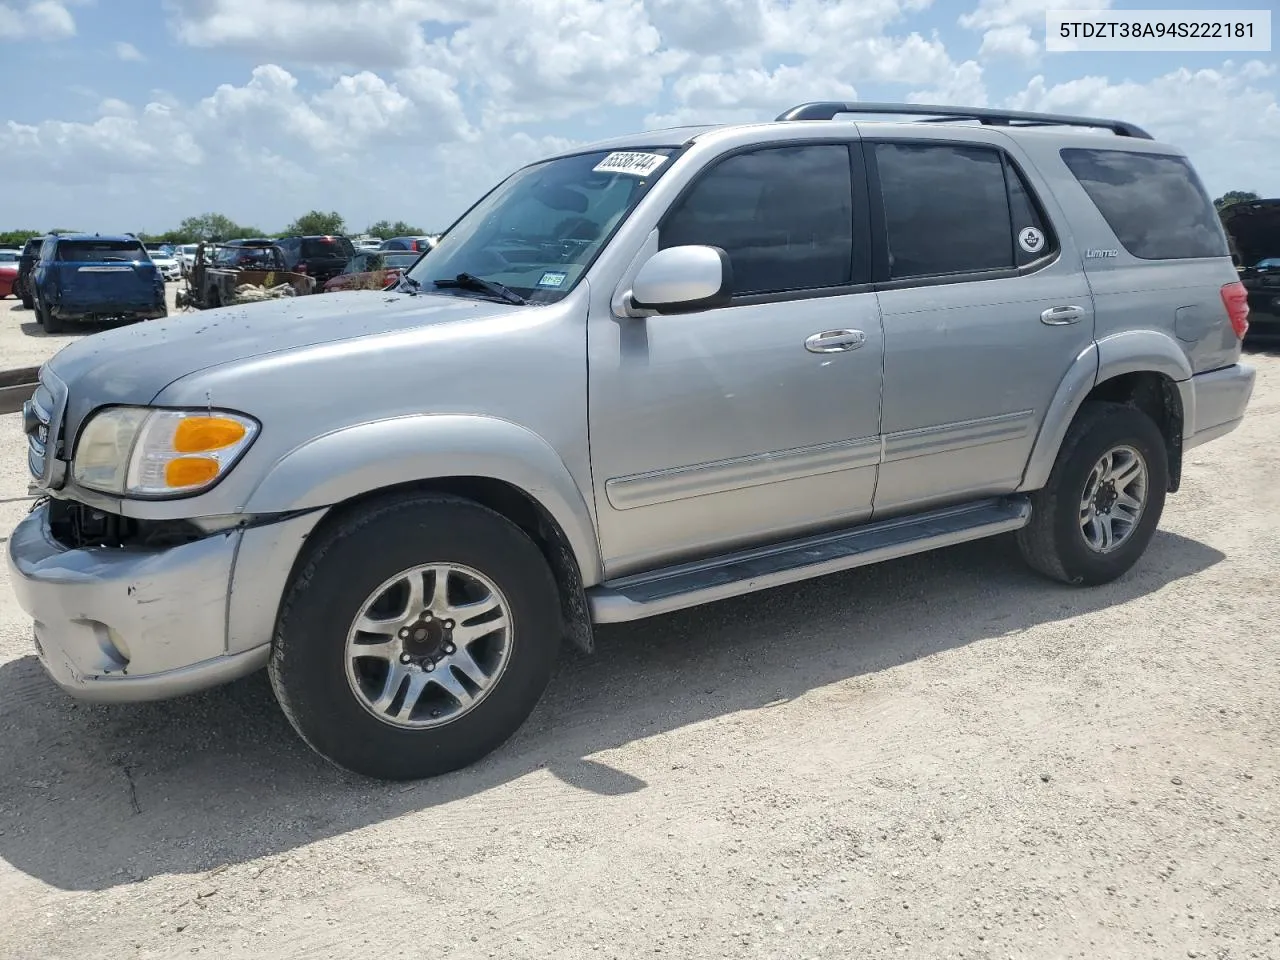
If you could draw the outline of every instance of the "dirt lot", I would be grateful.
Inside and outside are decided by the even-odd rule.
[[[1091,592],[1059,587],[1027,573],[1003,539],[859,571],[602,633],[596,657],[568,654],[531,723],[504,749],[473,769],[437,781],[390,787],[343,776],[312,756],[288,730],[262,677],[170,704],[108,708],[76,705],[50,686],[31,653],[28,623],[0,585],[0,958],[334,957],[717,957],[1280,958],[1280,484],[1280,350],[1254,352],[1260,382],[1245,426],[1189,456],[1184,482],[1146,559],[1123,581]],[[17,416],[0,417],[0,534],[27,508]]]
[[[106,328],[103,324],[76,324],[64,333],[49,336],[38,326],[33,311],[24,310],[16,298],[0,299],[0,369],[38,366],[71,341]],[[184,282],[169,282],[166,286],[170,314],[177,312],[174,300],[178,291],[186,286]]]

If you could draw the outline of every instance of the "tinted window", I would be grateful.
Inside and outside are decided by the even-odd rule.
[[[346,238],[338,237],[302,239],[301,243],[301,256],[309,258],[314,257],[347,258],[355,254],[354,247]]]
[[[1221,223],[1199,179],[1188,162],[1181,157],[1108,150],[1070,148],[1062,150],[1062,157],[1127,251],[1142,259],[1177,259],[1228,256],[1229,252]]]
[[[149,260],[149,256],[139,241],[129,241],[92,240],[94,241],[63,241],[58,245],[57,260],[65,262],[115,261]]]
[[[994,150],[980,147],[877,143],[876,156],[884,209],[892,279],[1008,268],[1015,264],[1011,208],[1000,154]]]
[[[1010,203],[1012,235],[1015,241],[1013,251],[1016,265],[1024,266],[1052,255],[1058,251],[1057,240],[1035,197],[1020,172],[1007,160],[1005,166],[1005,175]]]
[[[764,149],[729,157],[715,166],[683,197],[661,228],[661,247],[702,244],[724,248],[732,262],[736,295],[801,290],[842,285],[852,281],[853,232],[851,163],[847,148],[839,144]]]

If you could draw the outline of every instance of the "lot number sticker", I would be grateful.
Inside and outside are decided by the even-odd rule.
[[[668,158],[661,155],[638,152],[612,152],[593,168],[594,173],[620,173],[646,178],[659,168]]]
[[[562,286],[567,276],[566,272],[554,271],[548,271],[543,274],[537,284],[538,287],[547,288],[558,288]]]
[[[1044,244],[1044,234],[1039,230],[1033,227],[1026,227],[1019,233],[1018,240],[1019,244],[1025,252],[1034,254],[1040,251]]]

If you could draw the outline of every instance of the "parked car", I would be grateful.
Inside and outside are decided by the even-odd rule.
[[[1237,255],[1240,278],[1247,292],[1252,332],[1264,335],[1280,334],[1280,197],[1235,203],[1225,209],[1220,215]]]
[[[329,279],[341,272],[356,251],[350,240],[341,236],[295,236],[281,239],[277,241],[283,252],[287,268],[292,271],[306,274],[316,280],[318,289]]]
[[[347,263],[342,272],[325,283],[323,289],[325,293],[343,290],[380,290],[397,281],[403,270],[411,266],[420,256],[415,253],[390,251],[358,253]]]
[[[175,249],[175,256],[178,261],[181,274],[185,277],[189,271],[194,262],[198,244],[183,244]]]
[[[4,299],[13,293],[13,287],[16,280],[21,250],[0,249],[0,299]]]
[[[33,305],[39,324],[49,333],[61,332],[69,321],[115,319],[143,320],[168,316],[163,277],[140,241],[130,235],[108,236],[82,235],[49,236],[44,240],[31,279]]]
[[[23,308],[32,310],[34,304],[30,280],[40,248],[46,238],[42,236],[28,239],[21,250],[18,265],[18,270],[12,286],[12,293],[20,298]]]
[[[163,245],[151,246],[146,244],[146,249],[152,261],[166,281],[177,280],[181,278],[181,266],[172,252],[172,248]]]
[[[436,238],[431,236],[420,236],[416,237],[400,237],[383,240],[378,249],[385,251],[400,251],[425,252],[430,250],[435,242]]]
[[[1185,154],[1126,122],[974,108],[822,102],[793,108],[773,123],[648,131],[526,165],[477,202],[402,278],[394,294],[308,298],[256,306],[250,330],[239,307],[151,330],[113,330],[66,347],[46,363],[24,417],[37,504],[7,544],[16,597],[35,622],[36,650],[53,679],[79,697],[117,701],[165,698],[266,668],[289,721],[310,746],[339,766],[383,779],[419,778],[463,767],[497,748],[522,724],[544,692],[562,639],[591,650],[594,624],[633,620],[977,538],[1012,533],[1031,567],[1065,584],[1107,584],[1139,562],[1181,477],[1185,453],[1237,428],[1253,390],[1255,371],[1240,359],[1248,308],[1213,207]],[[929,123],[833,120],[866,111],[926,117]],[[797,669],[783,649],[769,671]]]

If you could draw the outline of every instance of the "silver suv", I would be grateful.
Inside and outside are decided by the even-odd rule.
[[[500,746],[528,717],[548,682],[562,639],[591,650],[594,624],[632,620],[981,537],[1012,532],[1031,566],[1068,584],[1101,584],[1125,574],[1147,548],[1189,449],[1235,429],[1253,392],[1254,370],[1239,362],[1248,308],[1217,216],[1185,155],[1126,123],[1088,118],[893,104],[810,103],[767,123],[653,131],[574,150],[516,171],[468,210],[392,291],[354,292],[231,308],[102,333],[68,346],[46,364],[24,418],[38,504],[8,541],[13,582],[48,673],[73,695],[110,702],[172,697],[267,668],[280,704],[305,742],[337,765],[378,778],[419,778],[463,767]]]

